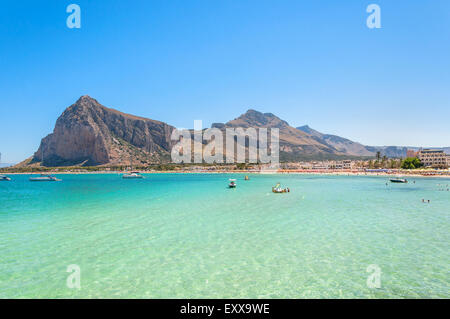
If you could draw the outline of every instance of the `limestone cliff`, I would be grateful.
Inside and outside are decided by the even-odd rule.
[[[162,122],[127,114],[105,107],[89,96],[84,95],[76,103],[67,108],[57,120],[53,133],[42,139],[40,147],[32,157],[16,166],[72,166],[76,165],[91,166],[106,165],[110,166],[117,165],[143,166],[158,163],[166,163],[171,161],[170,152],[175,142],[170,139],[174,127]],[[263,113],[250,109],[239,117],[226,123],[214,123],[213,127],[218,128],[224,132],[228,128],[279,128],[279,148],[281,161],[291,161],[317,159],[330,159],[350,156],[374,154],[368,148],[350,141],[336,143],[336,137],[325,138],[316,131],[308,130],[304,127],[294,128],[285,121],[270,113]],[[224,149],[214,151],[224,154],[226,142],[224,138]],[[203,147],[207,145],[209,141],[203,140]],[[246,153],[249,147],[245,144]],[[362,154],[361,147],[366,152]]]
[[[43,166],[94,165],[113,164],[140,165],[165,161],[169,158],[172,145],[170,138],[171,133],[174,128],[166,123],[122,113],[116,110],[105,107],[89,96],[85,95],[64,111],[57,121],[53,133],[43,139],[39,148],[33,157],[31,163],[43,162]]]

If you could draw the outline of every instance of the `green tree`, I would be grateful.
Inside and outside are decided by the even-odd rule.
[[[381,156],[381,152],[379,151],[376,152],[376,157],[377,161],[380,161]]]
[[[397,161],[393,159],[390,160],[390,166],[388,166],[392,169],[396,168],[397,166]]]
[[[402,161],[401,168],[406,169],[416,169],[422,167],[423,165],[420,160],[416,157],[412,158],[406,158],[406,159]]]

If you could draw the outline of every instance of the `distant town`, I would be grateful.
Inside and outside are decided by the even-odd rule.
[[[232,172],[275,173],[285,173],[354,174],[358,175],[365,174],[409,174],[427,176],[435,176],[439,175],[450,176],[450,155],[439,149],[421,149],[417,151],[408,149],[406,158],[389,158],[378,153],[375,158],[363,160],[334,160],[312,161],[283,162],[278,165],[269,164],[253,163],[219,164],[184,164],[164,163],[141,166],[125,165],[90,166],[56,167],[35,166],[31,167],[6,167],[0,168],[0,172],[5,173],[38,173],[43,172],[66,173],[110,173],[131,171],[152,172],[197,172],[226,173]]]

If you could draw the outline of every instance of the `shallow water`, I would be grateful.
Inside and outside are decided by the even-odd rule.
[[[386,177],[362,177],[298,175],[250,175],[251,181],[244,181],[241,174],[148,174],[144,180],[124,180],[115,174],[92,174],[88,175],[61,175],[63,182],[33,183],[28,181],[28,175],[15,175],[12,182],[0,182],[0,298],[333,298],[449,298],[450,258],[449,252],[450,214],[450,192],[440,190],[438,184],[450,184],[450,179],[415,178],[416,183],[386,185]],[[66,287],[67,265],[78,264],[81,270],[81,289],[70,289]],[[373,264],[381,269],[381,288],[373,289],[367,287],[367,267]],[[287,194],[273,194],[270,188],[278,182],[292,190]],[[228,178],[237,178],[237,189],[227,189]],[[431,203],[422,204],[422,198],[430,199]]]

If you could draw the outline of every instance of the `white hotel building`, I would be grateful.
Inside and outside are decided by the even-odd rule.
[[[422,163],[425,167],[438,167],[440,168],[445,167],[449,167],[450,165],[450,156],[446,154],[443,150],[431,149],[424,149],[419,151],[418,156],[418,157]]]

